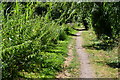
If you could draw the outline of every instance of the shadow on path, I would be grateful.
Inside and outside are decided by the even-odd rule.
[[[68,35],[73,36],[80,36],[80,35],[69,33],[68,34]]]
[[[81,31],[86,31],[88,29],[79,29],[73,28],[74,30]]]
[[[69,32],[67,34],[71,36],[80,36],[80,34],[73,34]],[[74,30],[79,31],[86,31],[86,29],[79,29],[73,28]]]

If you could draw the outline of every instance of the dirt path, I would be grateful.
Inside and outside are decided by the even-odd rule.
[[[85,51],[85,50],[82,46],[83,41],[81,36],[82,30],[80,31],[76,34],[75,35],[74,37],[73,35],[73,39],[76,41],[74,46],[72,41],[68,47],[69,51],[68,49],[68,57],[67,57],[65,62],[63,71],[59,73],[56,77],[59,78],[71,78],[71,76],[72,74],[68,72],[69,71],[65,68],[68,67],[72,60],[74,56],[73,55],[73,51],[72,53],[73,47],[73,45],[76,49],[76,53],[78,53],[79,58],[80,62],[79,60],[80,64],[80,76],[79,74],[80,78],[95,78],[95,74],[92,68],[89,60],[89,56]]]
[[[83,44],[81,35],[82,31],[80,31],[75,35],[77,35],[76,38],[76,50],[80,58],[80,78],[95,78],[95,74],[91,66],[89,59],[89,55],[86,53],[85,52],[83,47],[82,46],[82,42]]]

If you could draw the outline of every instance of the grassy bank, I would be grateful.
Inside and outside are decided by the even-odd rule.
[[[83,40],[84,38],[84,43],[83,47],[87,48],[86,49],[86,52],[90,54],[90,59],[93,66],[96,72],[96,77],[99,78],[118,78],[118,66],[119,68],[118,63],[118,47],[114,47],[112,50],[106,49],[106,50],[102,47],[106,47],[99,44],[101,44],[101,41],[97,40],[95,33],[91,30],[87,31],[84,31],[82,34]]]

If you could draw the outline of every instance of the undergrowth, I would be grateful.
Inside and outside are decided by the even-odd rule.
[[[112,78],[118,78],[118,73],[119,63],[120,63],[118,59],[118,46],[114,47],[112,50],[108,48],[106,50],[105,48],[109,46],[99,45],[103,43],[101,42],[103,41],[97,40],[97,38],[94,32],[95,31],[90,30],[88,31],[84,31],[82,34],[83,40],[84,38],[84,43],[83,47],[85,47],[87,52],[90,54],[90,58],[94,68],[96,72],[96,77],[99,78],[109,78],[107,77]]]
[[[55,45],[53,49],[53,47],[48,50],[41,55],[41,53],[37,55],[38,56],[34,59],[37,61],[36,59],[39,58],[43,58],[41,60],[43,64],[42,65],[41,70],[38,70],[40,71],[36,73],[32,72],[33,73],[29,72],[31,73],[28,72],[24,72],[26,71],[19,72],[21,76],[24,76],[26,78],[55,78],[56,72],[60,71],[62,68],[63,63],[65,59],[63,58],[68,55],[65,53],[67,53],[67,49],[68,41],[66,40],[64,41],[59,41],[58,44]],[[41,56],[43,57],[38,57]],[[39,62],[38,63],[39,65]]]
[[[34,8],[34,3],[26,3],[25,5],[17,2],[15,2],[13,8],[11,8],[11,13],[3,13],[5,14],[3,20],[3,24],[1,32],[2,34],[2,50],[0,50],[2,53],[2,78],[5,79],[10,79],[29,78],[55,78],[56,73],[60,71],[62,68],[63,63],[64,61],[64,57],[67,56],[67,47],[69,39],[66,29],[67,29],[69,32],[72,27],[69,27],[69,25],[65,24],[60,25],[60,24],[52,20],[52,21],[48,18],[50,14],[49,15],[49,11],[47,12],[45,16],[41,16],[33,15],[34,11],[34,10],[30,8]],[[3,7],[4,9],[8,4],[4,5],[6,3],[3,3]]]

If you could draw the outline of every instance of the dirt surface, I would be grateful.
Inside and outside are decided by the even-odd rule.
[[[76,34],[75,35],[74,37],[73,35],[73,39],[76,40],[76,46],[75,44],[76,51],[78,54],[80,62],[80,78],[95,78],[95,74],[92,68],[89,60],[89,55],[84,51],[86,50],[82,47],[83,41],[81,35],[82,31],[80,31]],[[70,45],[68,47],[68,57],[67,57],[65,62],[64,63],[64,69],[55,77],[60,78],[72,78],[70,76],[72,75],[69,73],[68,72],[66,69],[66,67],[68,67],[70,63],[73,58],[73,52],[72,54],[73,45],[71,42]]]
[[[75,35],[77,35],[76,38],[76,50],[80,58],[80,66],[81,64],[80,69],[80,78],[95,78],[95,74],[90,63],[89,59],[89,55],[87,54],[82,46],[83,43],[81,35],[82,31],[80,31]]]

